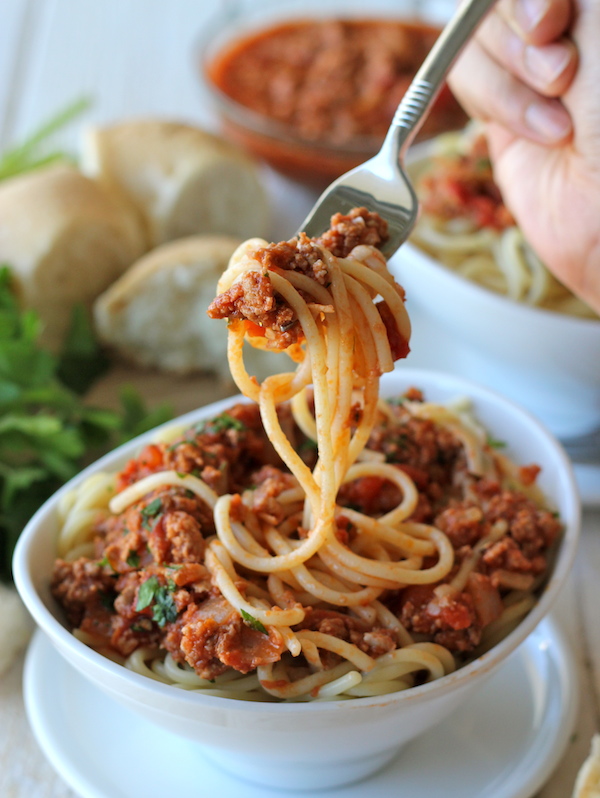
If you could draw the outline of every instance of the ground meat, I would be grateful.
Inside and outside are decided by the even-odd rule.
[[[323,633],[354,644],[364,652],[371,656],[376,657],[395,649],[397,645],[397,639],[393,630],[382,627],[372,627],[364,621],[354,616],[331,610],[317,609],[319,610],[309,610],[300,628]],[[321,660],[326,667],[333,667],[340,661],[334,653],[321,651]]]
[[[399,618],[408,630],[420,634],[424,634],[434,642],[444,645],[452,651],[463,652],[471,651],[480,641],[482,629],[477,617],[472,597],[468,592],[462,592],[455,595],[439,598],[435,596],[433,586],[427,585],[406,587],[401,595],[399,609]]]
[[[528,558],[532,558],[551,545],[556,539],[560,529],[560,521],[548,510],[537,508],[534,503],[525,496],[515,491],[504,490],[492,497],[486,510],[486,516],[491,522],[502,519],[508,521],[510,535],[519,545],[524,555]]]
[[[140,647],[168,650],[178,662],[190,664],[202,677],[211,678],[231,668],[246,673],[260,665],[278,661],[286,650],[280,633],[272,627],[267,634],[248,624],[220,593],[204,563],[207,537],[215,533],[211,509],[190,490],[166,486],[152,491],[114,517],[98,516],[94,522],[95,558],[81,558],[73,562],[56,561],[51,592],[63,606],[70,624],[94,636],[95,641],[126,657]],[[454,549],[454,565],[439,591],[436,585],[411,586],[382,592],[379,600],[417,637],[444,645],[461,658],[478,647],[484,629],[503,613],[503,595],[510,590],[529,590],[546,570],[548,552],[560,530],[559,520],[517,490],[503,488],[498,479],[469,475],[462,445],[453,433],[426,419],[412,416],[403,401],[391,405],[391,418],[384,414],[370,437],[369,448],[412,477],[420,496],[411,518],[434,524],[446,534]],[[231,521],[247,522],[250,515],[276,527],[285,517],[290,540],[301,541],[310,533],[303,526],[302,500],[292,507],[280,501],[281,493],[297,486],[296,478],[286,470],[265,436],[257,406],[239,403],[220,415],[190,429],[175,443],[148,445],[118,476],[120,490],[146,476],[166,469],[199,475],[220,494],[231,493]],[[293,630],[310,629],[347,641],[375,658],[398,646],[396,633],[343,610],[320,603],[305,608],[305,619]],[[372,475],[345,484],[339,492],[335,534],[343,545],[352,547],[360,533],[344,514],[343,506],[353,506],[373,517],[389,511],[400,502],[400,491],[388,481]],[[296,451],[306,442],[287,405],[278,410],[280,422]],[[461,588],[444,593],[466,562],[472,569]],[[236,584],[243,594],[253,573],[240,568]],[[323,667],[334,667],[340,660],[336,654],[324,651],[320,654]],[[281,600],[286,607],[296,601],[285,581]],[[257,595],[266,595],[267,577],[261,576],[256,585]],[[423,568],[434,566],[436,555],[424,557]],[[352,426],[360,420],[360,408],[352,408]],[[300,671],[311,667],[300,655]],[[421,401],[417,391],[411,391],[411,401]],[[492,534],[496,536],[477,548],[477,544]],[[533,477],[536,467],[528,467],[526,473]],[[266,546],[266,537],[256,539]]]
[[[201,477],[220,495],[243,490],[249,484],[249,473],[267,464],[281,466],[282,462],[264,432],[258,407],[254,404],[242,403],[233,406],[216,418],[190,429],[178,440],[170,444],[157,444],[146,447],[138,456],[130,461],[117,477],[117,491],[121,490],[148,475],[163,470],[173,470],[179,473],[191,473]],[[296,433],[291,422],[291,411],[285,406],[278,410],[279,421],[295,443]],[[204,520],[210,529],[212,514]]]
[[[447,535],[456,550],[464,546],[472,546],[481,538],[488,528],[484,523],[484,515],[482,509],[469,501],[453,503],[451,507],[436,516],[434,524]]]
[[[295,271],[310,277],[323,286],[329,281],[327,269],[322,250],[327,249],[337,257],[347,257],[355,247],[362,244],[378,247],[388,239],[387,222],[378,215],[363,207],[353,209],[347,214],[335,214],[331,220],[330,229],[321,236],[314,239],[309,238],[303,233],[289,241],[271,244],[256,251],[253,258],[266,270]],[[292,309],[274,290],[266,273],[251,271],[244,274],[226,291],[216,297],[208,308],[208,315],[212,318],[225,318],[250,324],[249,331],[264,335],[268,348],[284,349],[304,339],[303,333]],[[394,351],[405,352],[406,341],[394,344]],[[396,325],[389,319],[385,319],[386,325],[396,330]]]
[[[151,564],[197,562],[202,561],[205,545],[202,530],[211,535],[214,530],[212,511],[196,496],[189,497],[181,488],[169,488],[151,492],[141,501],[127,508],[121,516],[111,517],[98,526],[98,531],[102,538],[102,552],[114,572],[121,573]]]
[[[286,517],[286,508],[276,499],[283,491],[298,487],[298,482],[294,476],[272,466],[268,465],[263,467],[252,475],[252,481],[256,488],[251,492],[249,509],[260,518],[268,523],[276,526]]]
[[[415,483],[419,491],[419,502],[411,519],[426,523],[433,523],[438,506],[445,506],[454,494],[459,495],[456,483],[458,475],[466,472],[466,462],[461,442],[448,430],[440,427],[430,420],[409,416],[401,405],[391,407],[395,415],[395,420],[386,419],[374,428],[367,445],[370,450],[383,453],[386,462],[394,464],[407,473]],[[378,478],[369,477],[345,484],[338,495],[340,503],[357,509],[368,514],[383,514],[393,509],[400,501],[400,492],[393,484]]]
[[[88,607],[92,607],[95,611],[105,603],[112,603],[114,597],[115,579],[111,574],[110,569],[97,562],[82,557],[72,562],[58,559],[55,564],[51,582],[51,591],[56,600],[61,604],[66,613],[69,624],[75,627],[79,626]]]
[[[328,250],[337,257],[346,258],[357,245],[368,245],[378,248],[388,240],[388,224],[382,217],[362,207],[353,209],[346,215],[339,213],[332,217],[329,230],[316,239],[316,243]]]
[[[545,570],[546,560],[544,556],[538,555],[530,559],[523,552],[516,541],[512,537],[506,536],[499,541],[491,545],[482,555],[482,562],[490,572],[499,569],[536,574],[541,573]]]
[[[165,645],[177,660],[181,660],[183,654],[185,660],[202,678],[211,679],[231,667],[243,673],[248,673],[260,665],[274,662],[280,659],[284,646],[282,638],[274,630],[267,634],[252,628],[245,623],[235,609],[220,595],[212,595],[199,605],[190,605],[180,620],[176,633],[166,640]]]

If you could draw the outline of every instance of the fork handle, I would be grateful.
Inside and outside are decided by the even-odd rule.
[[[416,135],[440,89],[450,68],[477,27],[496,0],[465,0],[459,7],[442,32],[415,76],[396,111],[382,149],[392,149],[395,158],[404,153]]]

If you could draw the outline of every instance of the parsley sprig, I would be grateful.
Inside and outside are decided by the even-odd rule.
[[[90,98],[82,98],[68,105],[43,124],[21,143],[4,152],[0,158],[0,181],[58,161],[73,161],[69,155],[61,150],[46,151],[46,147],[52,136],[78,117],[91,106]]]
[[[118,411],[88,406],[81,395],[106,369],[107,362],[94,337],[88,317],[80,307],[76,310],[71,329],[62,352],[57,357],[37,343],[41,325],[34,311],[20,309],[13,289],[9,268],[0,266],[0,579],[10,581],[12,552],[21,530],[38,507],[61,485],[80,471],[85,464],[109,449],[169,419],[173,414],[165,405],[149,413],[135,391],[128,387],[121,392],[122,408]]]
[[[136,605],[136,611],[140,612],[152,605],[153,614],[152,615],[153,620],[161,627],[176,620],[178,612],[172,594],[176,588],[176,583],[172,580],[168,580],[167,585],[162,585],[156,575],[153,575],[140,586],[138,593],[138,599]]]
[[[212,434],[219,433],[229,430],[233,430],[242,432],[246,429],[246,425],[226,412],[224,412],[216,417],[207,421],[200,422],[195,428],[196,434],[201,434],[207,432]]]
[[[256,618],[242,608],[240,608],[240,611],[242,618],[247,625],[254,630],[262,633],[268,636],[268,631],[261,621]]]

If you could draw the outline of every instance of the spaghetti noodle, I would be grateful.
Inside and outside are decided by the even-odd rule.
[[[495,183],[484,137],[474,125],[462,133],[450,133],[437,137],[433,154],[424,161],[415,162],[409,169],[422,203],[422,213],[411,237],[411,241],[446,266],[469,280],[518,302],[580,317],[597,319],[597,313],[575,296],[551,274],[531,248],[503,202],[500,192]]]
[[[116,476],[97,475],[63,500],[59,552],[52,588],[80,639],[138,672],[178,687],[251,700],[323,700],[378,695],[444,676],[510,628],[532,607],[560,526],[535,489],[536,467],[517,469],[499,455],[464,408],[428,404],[415,388],[398,402],[383,402],[378,395],[379,376],[408,351],[409,328],[401,290],[394,282],[376,245],[386,239],[385,223],[362,208],[332,220],[332,229],[315,241],[304,237],[272,246],[254,239],[238,249],[222,279],[210,315],[229,318],[229,364],[240,389],[250,400],[175,436],[149,445]],[[246,339],[256,346],[285,351],[296,365],[288,373],[272,375],[259,384],[245,369],[243,356]]]

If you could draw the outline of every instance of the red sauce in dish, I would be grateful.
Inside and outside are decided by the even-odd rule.
[[[494,180],[491,162],[489,158],[485,137],[481,136],[473,141],[470,151],[463,154],[441,155],[433,155],[430,159],[428,168],[417,182],[417,189],[422,202],[423,212],[447,220],[457,218],[469,219],[478,229],[489,228],[499,231],[514,225],[514,219],[505,205],[500,191]]]
[[[334,148],[325,157],[330,159],[329,165],[313,163],[313,168],[332,175],[364,160],[378,146],[372,141],[383,138],[395,111],[410,82],[437,38],[440,29],[415,22],[377,19],[294,21],[272,27],[238,40],[223,50],[208,67],[209,80],[222,92],[237,103],[271,120],[298,140],[295,152],[288,142],[278,142],[275,129],[267,145],[254,131],[244,131],[228,120],[227,131],[256,153],[288,172],[311,166],[300,150],[302,141]],[[421,132],[421,137],[429,137],[445,130],[461,128],[467,118],[448,88],[444,86]],[[365,149],[352,155],[343,151],[345,147],[356,147],[362,140]],[[313,151],[308,155],[314,161],[323,159]]]

